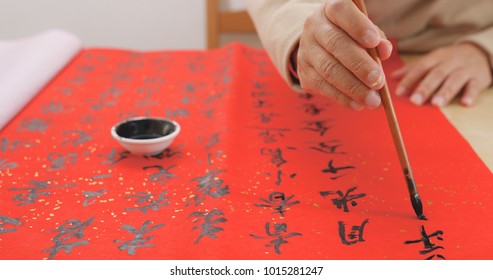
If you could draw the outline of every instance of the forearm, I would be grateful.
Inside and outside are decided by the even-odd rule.
[[[297,0],[245,0],[246,7],[256,27],[258,34],[263,45],[282,77],[293,87],[297,86],[289,70],[289,66],[291,55],[298,45],[300,36],[306,19],[320,5],[321,1]]]

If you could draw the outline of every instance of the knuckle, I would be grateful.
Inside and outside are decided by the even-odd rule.
[[[327,82],[325,80],[321,79],[317,79],[315,82],[316,92],[320,94],[328,93],[328,91]]]
[[[315,25],[315,21],[316,21],[315,17],[313,16],[314,15],[310,16],[305,20],[304,25],[304,30],[309,30]]]
[[[359,75],[356,76],[366,77],[369,75],[370,71],[367,66],[371,65],[364,60],[362,59],[354,59],[350,62],[349,66],[352,72]]]
[[[328,17],[329,15],[329,18],[334,18],[338,15],[342,13],[346,6],[348,1],[342,0],[328,0],[326,3],[325,10]]]
[[[339,32],[332,30],[329,36],[327,36],[324,43],[325,45],[324,47],[331,53],[335,53],[339,51],[343,51],[345,48],[344,44],[345,40],[344,40],[345,35],[341,32]]]
[[[320,67],[321,72],[323,76],[323,78],[328,80],[332,78],[333,78],[333,76],[337,74],[338,62],[334,61],[336,60],[327,59],[323,61],[322,60]]]
[[[332,95],[333,101],[334,99],[337,103],[341,104],[345,104],[346,103],[345,100],[346,102],[346,97],[343,93],[339,92],[335,92],[337,93],[333,93]]]
[[[356,82],[358,83],[351,83],[349,87],[347,89],[348,94],[353,97],[357,97],[362,95],[364,87],[362,86],[360,82]]]

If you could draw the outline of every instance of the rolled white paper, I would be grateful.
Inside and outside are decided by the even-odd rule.
[[[61,69],[81,50],[82,46],[81,40],[72,34],[62,30],[56,29],[51,29],[27,38],[9,41],[0,41],[0,130],[19,112],[23,109],[26,104],[52,79],[58,74]]]

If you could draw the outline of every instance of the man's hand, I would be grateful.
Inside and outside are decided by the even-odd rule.
[[[355,110],[360,110],[366,107],[373,109],[380,107],[381,100],[377,90],[381,89],[385,83],[383,69],[371,57],[367,52],[366,48],[377,48],[382,60],[389,59],[392,49],[392,44],[384,38],[381,31],[361,12],[351,0],[325,0],[316,12],[309,17],[305,23],[301,37],[297,57],[297,69],[301,87],[308,92],[322,94],[330,97],[339,103]]]
[[[412,63],[393,73],[392,77],[401,80],[397,90],[397,95],[403,96],[410,95],[410,101],[417,105],[421,105],[429,101],[434,105],[440,107],[447,105],[454,97],[462,93],[461,102],[464,106],[470,106],[474,104],[477,98],[482,91],[492,84],[492,72],[487,55],[478,47],[472,44],[464,43],[438,49]]]

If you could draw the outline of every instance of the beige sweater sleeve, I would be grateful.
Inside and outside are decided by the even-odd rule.
[[[470,42],[475,44],[482,48],[489,57],[493,70],[493,0],[366,0],[368,10],[372,19],[390,37],[397,39],[399,43],[399,50],[406,52],[426,52],[438,47],[455,43]],[[245,0],[247,10],[252,18],[263,45],[270,57],[284,79],[294,88],[298,88],[291,79],[289,71],[289,63],[291,51],[297,46],[306,18],[315,11],[323,1],[319,0]],[[387,9],[381,9],[382,5]]]
[[[273,63],[279,71],[284,80],[292,87],[297,88],[291,78],[289,70],[290,55],[299,43],[300,36],[306,19],[320,5],[321,1],[317,0],[245,0],[246,7],[256,27],[257,32],[262,43]]]
[[[459,43],[464,42],[468,42],[473,43],[482,48],[489,56],[490,60],[490,65],[493,72],[493,27],[489,28],[484,30],[480,32],[467,36],[460,38],[457,42]],[[493,16],[493,10],[492,12],[492,18]]]

